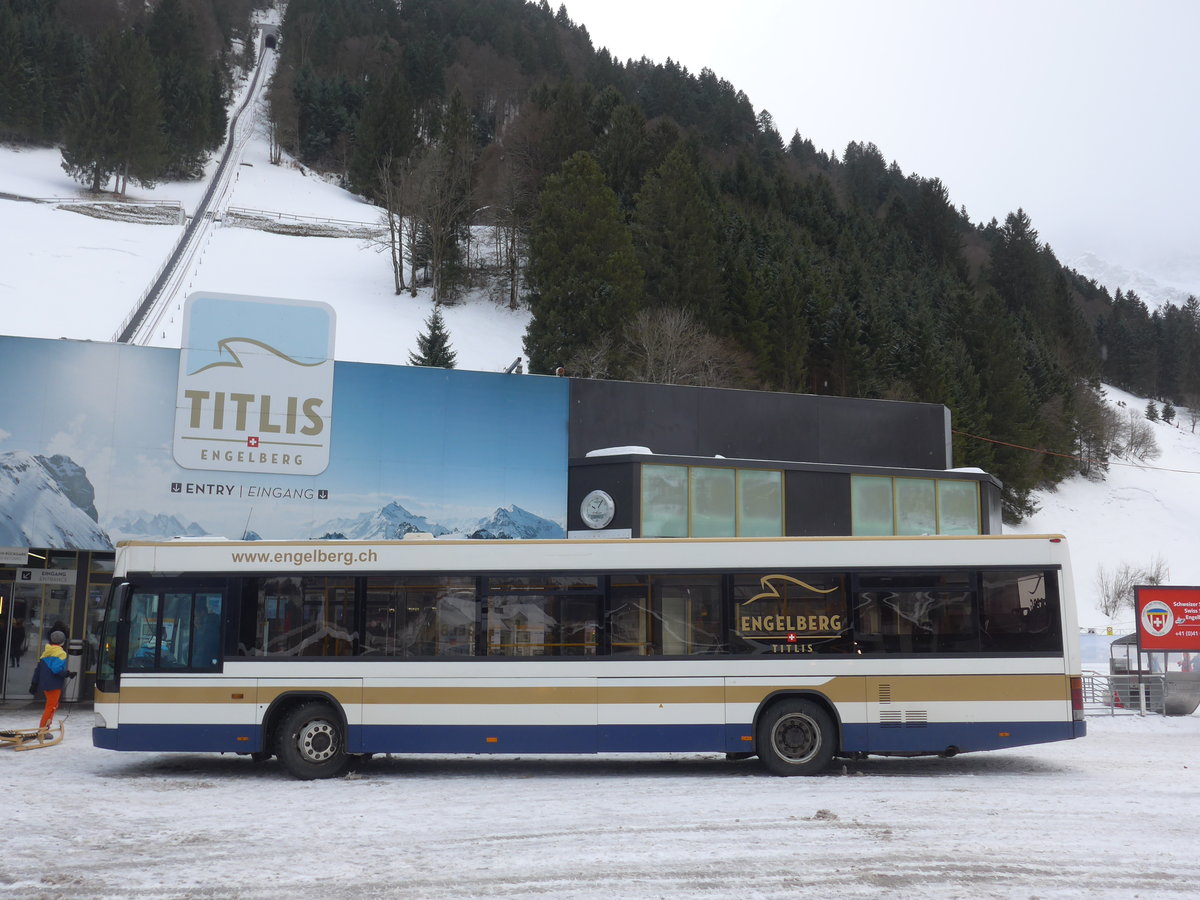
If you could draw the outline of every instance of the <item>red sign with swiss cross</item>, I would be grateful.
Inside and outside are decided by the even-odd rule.
[[[1135,602],[1139,645],[1142,650],[1165,651],[1200,651],[1200,587],[1147,586],[1135,588]]]

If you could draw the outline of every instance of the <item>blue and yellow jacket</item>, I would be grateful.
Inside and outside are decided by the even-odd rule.
[[[61,646],[47,643],[42,653],[34,673],[31,685],[31,693],[41,690],[62,690],[67,673],[67,653]]]

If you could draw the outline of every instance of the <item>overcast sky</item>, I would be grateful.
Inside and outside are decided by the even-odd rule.
[[[905,172],[943,180],[956,207],[965,205],[973,222],[986,221],[1022,207],[1063,262],[1090,250],[1115,263],[1146,266],[1163,278],[1181,256],[1200,274],[1200,3],[1195,0],[1008,0],[996,4],[963,0],[633,0],[565,0],[572,21],[586,26],[596,47],[605,46],[618,58],[675,59],[695,74],[705,66],[746,93],[756,110],[768,109],[786,143],[796,129],[819,148],[840,156],[849,141],[872,142]]]

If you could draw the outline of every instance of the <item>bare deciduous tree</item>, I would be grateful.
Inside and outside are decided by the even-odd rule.
[[[1121,454],[1129,458],[1145,461],[1157,458],[1161,452],[1154,437],[1152,428],[1147,424],[1145,418],[1131,409],[1127,409],[1127,425],[1123,430]]]
[[[1160,585],[1170,576],[1165,559],[1160,555],[1155,555],[1144,568],[1124,562],[1120,564],[1110,573],[1104,566],[1099,567],[1096,578],[1096,586],[1099,598],[1099,607],[1102,613],[1111,618],[1123,611],[1132,611],[1134,607],[1134,587],[1138,585]]]
[[[377,177],[383,208],[381,219],[387,231],[370,241],[378,250],[388,252],[393,273],[395,294],[400,295],[406,288],[404,273],[405,249],[405,231],[404,204],[410,161],[394,159],[389,153],[377,162]]]
[[[640,310],[625,328],[623,335],[629,378],[643,382],[713,386],[731,386],[743,380],[746,369],[745,360],[708,331],[688,309],[676,307]]]

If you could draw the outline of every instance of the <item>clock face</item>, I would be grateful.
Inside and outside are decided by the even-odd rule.
[[[581,505],[580,512],[583,520],[591,529],[599,529],[604,528],[612,521],[615,510],[615,504],[611,496],[602,490],[592,490],[584,499]]]

